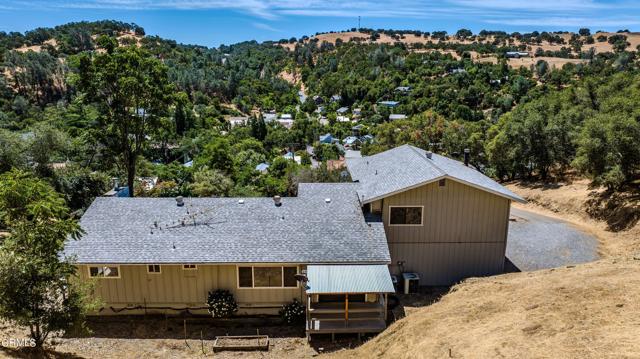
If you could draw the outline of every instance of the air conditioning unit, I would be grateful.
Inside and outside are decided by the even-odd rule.
[[[420,280],[418,273],[412,272],[403,272],[402,275],[404,282],[404,293],[407,294],[414,293],[418,293],[419,287],[419,278]]]

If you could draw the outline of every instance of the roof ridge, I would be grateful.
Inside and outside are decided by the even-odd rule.
[[[428,163],[429,163],[439,172],[443,175],[448,175],[448,173],[443,170],[438,166],[436,165],[434,161],[430,160],[425,156],[422,155],[424,154],[419,153],[418,150],[423,150],[412,145],[407,144],[418,156]]]

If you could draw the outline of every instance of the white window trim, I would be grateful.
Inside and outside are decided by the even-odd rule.
[[[182,266],[182,270],[189,271],[193,271],[198,269],[198,266],[194,264],[183,264]],[[184,266],[188,266],[187,265],[191,266],[191,265],[195,266],[192,268],[188,268]]]
[[[296,289],[300,287],[300,283],[296,280],[296,286],[284,286],[284,267],[296,267],[296,274],[300,274],[300,265],[288,265],[284,264],[282,265],[236,265],[236,289],[249,289],[247,290],[255,289]],[[281,281],[282,285],[278,287],[257,287],[253,286],[255,281],[254,270],[255,267],[262,267],[260,268],[268,267],[281,268]],[[250,267],[252,270],[252,287],[240,287],[239,278],[239,267]]]
[[[424,222],[424,206],[422,205],[391,205],[387,208],[389,208],[388,219],[388,225],[391,227],[410,227],[423,226]],[[421,208],[421,219],[420,224],[391,224],[391,209],[393,208]]]
[[[150,274],[161,274],[162,272],[162,265],[157,264],[147,264],[147,273]],[[157,265],[159,267],[159,271],[157,272],[153,272],[149,271],[149,267],[151,266],[155,266]]]
[[[87,270],[89,278],[106,279],[120,279],[121,277],[121,269],[119,265],[87,265]],[[95,268],[94,267],[98,268],[99,267],[113,267],[117,268],[118,274],[117,276],[92,276],[91,273],[91,268]]]

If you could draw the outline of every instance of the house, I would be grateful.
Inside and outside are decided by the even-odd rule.
[[[105,304],[99,315],[145,314],[149,313],[178,314],[185,311],[196,314],[206,314],[205,300],[209,290],[228,289],[239,305],[238,315],[275,314],[284,305],[296,298],[306,304],[306,334],[379,332],[384,329],[388,293],[394,292],[391,275],[411,275],[422,285],[450,285],[468,277],[503,273],[511,201],[524,202],[521,198],[468,165],[468,156],[464,163],[407,145],[362,158],[358,151],[345,151],[345,163],[354,183],[299,183],[297,197],[251,198],[97,198],[79,221],[85,233],[81,240],[68,240],[63,255],[75,257],[81,280],[96,280],[95,293]]]
[[[508,58],[514,58],[529,57],[529,52],[513,51],[509,51],[505,53],[505,57]]]
[[[277,115],[274,110],[269,112],[263,112],[262,115],[264,122],[267,123],[274,121],[277,119]]]
[[[406,93],[410,92],[411,91],[411,87],[407,86],[400,86],[395,88],[395,92]]]
[[[323,116],[321,116],[318,120],[320,124],[325,126],[329,125],[329,121],[327,117]]]
[[[336,115],[336,121],[339,122],[349,122],[352,120],[347,116],[338,115],[337,117]]]
[[[334,142],[334,140],[333,136],[329,133],[327,133],[327,134],[319,136],[319,142],[321,143],[330,144]]]
[[[279,124],[288,129],[291,129],[294,123],[294,120],[292,119],[286,119],[281,118],[277,119],[277,121]]]
[[[230,123],[231,127],[239,126],[243,126],[247,124],[249,120],[249,118],[245,116],[238,116],[236,117],[229,117],[227,121]]]
[[[391,272],[397,275],[406,272],[418,273],[420,285],[439,286],[455,283],[467,277],[493,275],[503,272],[511,201],[524,202],[523,199],[473,168],[458,161],[411,146],[405,145],[375,155],[358,158],[346,158],[347,167],[353,180],[359,182],[358,195],[364,211],[384,224],[391,255]]]
[[[361,108],[354,108],[352,111],[353,117],[356,118],[360,118],[362,114]]]
[[[267,173],[268,169],[271,166],[267,163],[264,162],[257,165],[256,164],[255,170],[262,173]]]
[[[298,164],[301,164],[301,156],[296,155],[292,152],[289,151],[284,155],[282,157],[288,160],[290,160],[294,161]]]
[[[378,104],[386,107],[393,108],[397,107],[399,104],[399,102],[397,101],[379,101]]]
[[[331,95],[330,102],[340,102],[342,99],[341,95],[336,94],[332,96]]]
[[[408,117],[404,114],[391,114],[389,115],[389,119],[390,121],[399,120],[403,120],[407,118]]]
[[[359,137],[353,136],[349,136],[344,139],[343,140],[342,142],[345,148],[358,148],[361,143],[361,141]]]
[[[339,114],[344,114],[348,112],[349,111],[349,107],[342,107],[338,109],[335,111]]]
[[[313,99],[315,104],[318,105],[324,104],[325,101],[324,100],[321,96],[317,95],[316,95],[312,97]]]

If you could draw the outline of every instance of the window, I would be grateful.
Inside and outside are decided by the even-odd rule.
[[[239,287],[242,288],[249,288],[253,287],[253,278],[252,267],[238,267],[238,279]]]
[[[183,266],[183,270],[197,270],[197,265],[193,264],[184,264]]]
[[[298,272],[298,266],[266,266],[262,267],[258,266],[253,267],[238,267],[238,288],[295,288],[299,285],[295,277]]]
[[[389,225],[422,225],[422,214],[423,206],[408,206],[406,207],[390,207],[389,220]]]
[[[254,267],[254,287],[282,287],[282,267]]]
[[[446,181],[445,179],[441,179],[438,181],[439,187],[445,187],[446,185]]]
[[[147,270],[148,273],[153,274],[157,274],[161,273],[161,269],[160,265],[155,265],[156,264],[152,265],[148,265]]]
[[[119,266],[92,266],[88,268],[90,277],[103,278],[120,278],[119,271]]]

